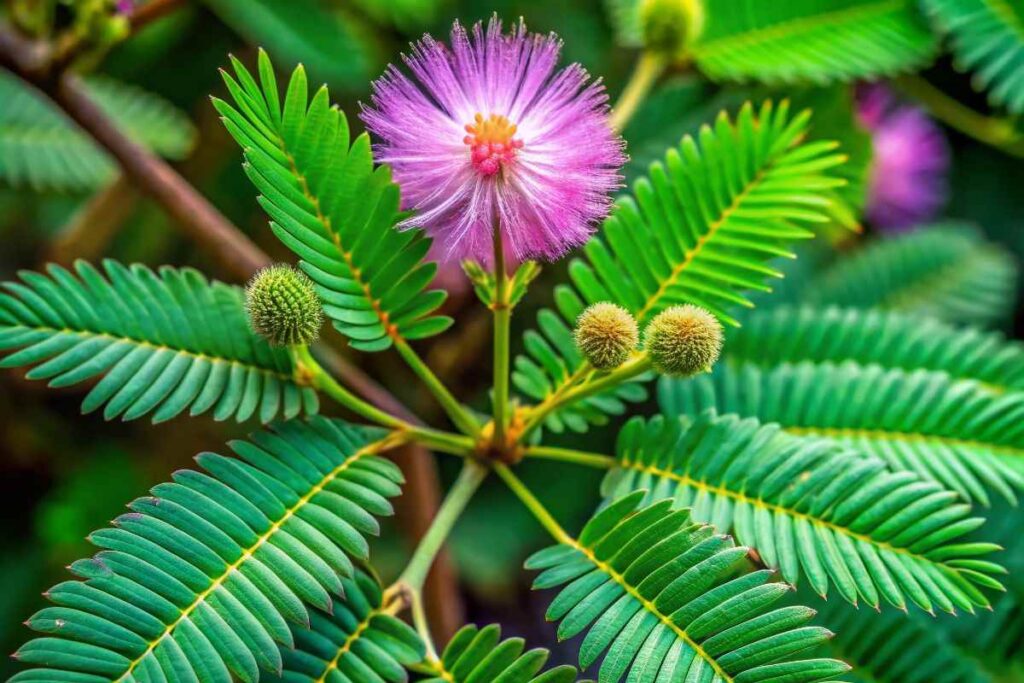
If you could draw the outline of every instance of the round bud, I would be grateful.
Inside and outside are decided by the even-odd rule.
[[[704,14],[702,0],[642,0],[640,22],[644,44],[652,52],[664,54],[671,60],[676,61],[684,59],[689,45],[698,37],[703,28]]]
[[[626,309],[612,303],[602,302],[591,305],[578,318],[574,334],[577,347],[589,363],[598,370],[611,370],[623,364],[637,346],[639,339],[637,323]]]
[[[312,343],[318,336],[322,321],[322,307],[312,281],[303,273],[287,265],[274,265],[259,271],[250,281],[246,290],[246,307],[252,329],[275,346],[299,345]]]
[[[645,347],[657,371],[666,375],[687,377],[710,369],[719,357],[723,342],[723,328],[717,318],[705,309],[691,305],[682,305],[668,308],[656,316],[646,328],[644,338]]]

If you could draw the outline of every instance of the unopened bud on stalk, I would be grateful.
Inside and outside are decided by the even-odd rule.
[[[703,0],[641,0],[640,24],[645,47],[652,52],[663,54],[673,61],[682,60],[686,55],[689,47],[699,35],[702,30],[704,21]]]
[[[591,305],[579,316],[574,334],[577,347],[589,363],[598,370],[611,370],[623,364],[637,346],[639,339],[637,323],[625,308],[608,302],[602,302]]]
[[[303,273],[287,265],[274,265],[259,271],[250,281],[246,290],[246,307],[252,329],[275,346],[304,345],[315,341],[318,336],[323,316],[321,303],[310,278]]]
[[[645,347],[656,370],[665,375],[687,377],[709,370],[719,357],[723,342],[723,327],[714,315],[702,308],[688,304],[668,308],[656,316],[646,328],[644,338]]]

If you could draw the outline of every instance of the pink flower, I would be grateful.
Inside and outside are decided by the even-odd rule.
[[[950,163],[948,147],[941,128],[918,108],[898,102],[889,89],[884,84],[867,84],[857,89],[858,117],[872,135],[873,157],[869,175],[866,215],[873,225],[884,231],[903,231],[935,218],[945,204],[948,192],[947,179]]]
[[[497,220],[506,250],[513,259],[543,258],[551,261],[584,243],[611,206],[609,193],[622,185],[619,170],[625,160],[622,141],[610,128],[606,93],[600,80],[592,82],[578,63],[556,72],[562,42],[554,35],[529,34],[521,20],[510,34],[503,34],[500,20],[495,15],[485,29],[479,22],[468,33],[457,21],[452,29],[450,48],[426,35],[404,59],[412,73],[411,78],[392,65],[375,84],[371,107],[364,107],[362,118],[379,141],[375,148],[379,162],[390,164],[403,195],[403,208],[416,210],[400,227],[422,226],[435,241],[435,251],[444,261],[470,257],[491,264],[494,226]]]

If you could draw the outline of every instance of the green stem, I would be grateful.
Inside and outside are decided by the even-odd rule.
[[[586,382],[564,393],[558,400],[554,400],[540,406],[527,416],[520,439],[524,440],[535,429],[541,425],[548,415],[558,409],[592,396],[638,376],[651,369],[651,362],[649,356],[643,352],[613,371],[608,373],[593,381]]]
[[[509,302],[508,281],[500,226],[496,219],[493,233],[495,276],[494,327],[494,347],[493,364],[494,368],[493,391],[493,413],[494,427],[493,442],[500,447],[505,444],[505,440],[509,393],[510,345],[511,306]]]
[[[602,469],[610,469],[616,466],[616,460],[611,456],[557,447],[539,446],[529,446],[524,451],[524,456],[530,458],[551,460],[576,464]]]
[[[473,439],[460,435],[453,434],[425,427],[410,425],[401,430],[401,433],[407,435],[414,441],[432,450],[462,457],[472,456],[476,445]]]
[[[447,388],[411,347],[403,340],[398,340],[395,344],[396,349],[413,371],[426,385],[436,398],[456,427],[462,432],[473,437],[479,436],[480,428],[478,422],[470,413],[451,393]]]
[[[426,533],[422,538],[411,559],[396,583],[403,584],[417,594],[421,591],[429,571],[445,540],[473,495],[488,473],[488,469],[472,459],[466,461],[458,478],[448,493]]]
[[[962,104],[919,76],[903,76],[896,80],[896,85],[901,91],[920,102],[935,117],[955,129],[981,142],[1013,156],[1024,157],[1024,135],[1017,131],[1010,121],[985,116]]]
[[[545,507],[525,485],[522,481],[517,478],[508,467],[501,463],[494,463],[493,468],[518,498],[531,512],[542,526],[551,534],[554,539],[560,543],[572,542],[572,538],[558,523]]]
[[[640,57],[628,82],[613,109],[610,119],[612,127],[617,131],[621,132],[631,119],[667,66],[667,62],[664,57],[645,51]]]
[[[413,625],[426,649],[426,660],[431,663],[441,661],[433,640],[423,603],[422,593],[418,590],[410,592],[410,608],[412,617]]]
[[[475,444],[473,439],[413,424],[383,411],[361,400],[338,383],[316,360],[305,345],[290,348],[297,371],[308,374],[313,387],[324,393],[351,411],[372,422],[392,429],[418,442],[435,450],[462,456],[472,454]]]
[[[309,378],[313,387],[323,392],[348,409],[366,419],[381,425],[395,429],[404,430],[412,426],[407,422],[381,410],[360,399],[342,386],[327,372],[323,368],[312,355],[306,345],[290,347],[296,370],[300,373],[309,373]]]

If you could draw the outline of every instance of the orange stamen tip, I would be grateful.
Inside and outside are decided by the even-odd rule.
[[[474,115],[475,124],[466,124],[465,131],[471,134],[464,138],[464,143],[470,147],[470,158],[473,165],[483,176],[496,175],[501,169],[503,164],[512,162],[518,150],[523,148],[523,142],[513,138],[519,128],[504,116],[492,113],[485,119],[481,112]]]

